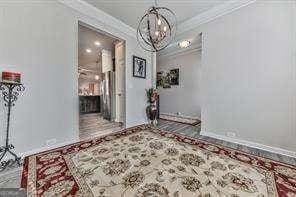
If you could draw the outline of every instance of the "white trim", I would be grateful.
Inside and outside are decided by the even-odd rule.
[[[177,117],[183,118],[196,119],[200,120],[200,118],[199,117],[189,116],[183,115],[179,115],[171,113],[160,113],[160,115],[165,115]]]
[[[255,2],[257,0],[232,0],[217,6],[216,6],[209,10],[193,17],[181,23],[178,27],[177,35],[181,34],[192,29],[196,28],[201,25],[211,21],[217,18],[230,13],[236,10]],[[136,29],[135,29],[123,22],[108,14],[86,2],[82,0],[57,0],[61,3],[89,17],[94,18],[98,20],[104,24],[114,28],[115,26],[118,31],[126,34],[136,39]]]
[[[248,5],[255,2],[257,0],[233,0],[231,1],[227,1],[227,2],[220,5],[216,6],[209,10],[187,20],[182,23],[178,26],[178,29],[177,34],[179,35],[192,29],[196,28],[201,25],[211,21],[219,17],[223,16]]]
[[[266,151],[278,154],[284,155],[289,157],[296,158],[296,152],[276,147],[273,147],[266,145],[254,142],[252,142],[245,140],[239,139],[213,133],[214,132],[201,131],[200,135],[209,137],[225,141],[250,147]]]
[[[105,25],[114,28],[118,31],[122,33],[126,34],[134,38],[136,38],[136,30],[123,22],[108,14],[97,8],[82,0],[57,0],[61,3],[91,18],[93,18],[99,21]]]
[[[161,53],[160,52],[159,57],[163,58],[161,57],[172,57],[172,56],[174,57],[182,55],[191,54],[189,53],[197,52],[202,50],[202,47],[200,46],[195,46],[197,47],[185,49],[173,50],[169,52],[165,53]]]
[[[20,158],[24,158],[24,157],[39,153],[46,151],[47,151],[61,147],[72,144],[79,142],[81,140],[76,139],[78,140],[73,140],[57,144],[54,145],[49,147],[45,147],[39,148],[24,152],[19,154],[22,157]]]

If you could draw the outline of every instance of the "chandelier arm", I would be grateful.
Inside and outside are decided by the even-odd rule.
[[[157,9],[162,9],[166,10],[171,13],[175,21],[175,26],[177,32],[177,20],[176,16],[173,11],[165,7],[157,7]],[[170,35],[172,36],[172,30],[171,32],[172,29],[170,25],[170,24],[165,17],[160,14],[164,20],[165,20],[169,27],[170,31]]]
[[[172,14],[175,20],[175,21],[176,31],[177,29],[177,20],[176,16],[173,11],[165,7],[159,7],[156,9],[162,9],[166,10]]]
[[[141,48],[147,51],[152,52],[156,52],[153,50],[151,50],[147,48],[144,46],[143,45],[139,40],[139,38],[137,34],[137,39],[139,44]],[[149,46],[150,46],[150,45],[149,44]]]
[[[152,38],[151,35],[150,28],[149,17],[148,15],[147,26],[148,29],[150,42],[152,46],[155,50],[157,50],[155,46]]]
[[[141,19],[139,24],[138,27],[138,31],[142,39],[148,46],[152,47],[150,43],[145,39],[140,30],[140,25],[142,20],[143,22],[143,19],[147,16],[148,16],[147,12]],[[142,44],[143,43],[139,41],[139,36],[137,33],[137,38],[139,45],[140,43],[141,48],[147,51],[151,52],[155,52],[155,50],[153,47],[154,50],[151,50],[146,47]]]
[[[138,31],[142,39],[147,45],[151,46],[151,45],[144,37],[141,31],[140,30],[140,24],[142,23],[139,23],[138,27]],[[149,15],[147,14],[146,14],[141,18],[140,22],[141,21],[147,16]]]
[[[167,24],[170,31],[169,30],[170,34],[171,37],[172,33],[171,29],[172,31],[171,26],[170,24],[167,20],[163,15],[159,14],[162,19],[165,20],[165,21]]]
[[[138,30],[140,35],[142,39],[147,45],[151,46],[151,45],[143,36],[141,32],[141,31]]]

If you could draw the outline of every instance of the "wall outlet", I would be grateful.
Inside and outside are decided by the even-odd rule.
[[[236,137],[236,133],[234,132],[228,132],[225,134],[229,137],[235,138]]]
[[[56,139],[54,138],[55,139],[51,139],[46,141],[46,145],[49,147],[54,146],[52,145],[56,144]]]

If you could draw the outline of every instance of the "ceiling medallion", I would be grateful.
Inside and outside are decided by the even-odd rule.
[[[138,26],[137,33],[137,38],[138,42],[143,49],[147,51],[156,52],[161,50],[167,47],[173,40],[175,36],[177,27],[177,20],[175,14],[169,9],[165,7],[158,7],[155,0],[155,5],[148,9],[144,15],[141,19]]]

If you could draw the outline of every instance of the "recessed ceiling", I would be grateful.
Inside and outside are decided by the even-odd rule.
[[[101,50],[103,49],[111,51],[113,54],[114,48],[114,43],[118,40],[111,37],[98,32],[82,25],[79,25],[78,36],[78,63],[80,67],[87,69],[93,69],[98,70],[98,62],[100,63],[101,54]],[[99,42],[100,44],[99,46],[94,42]]]
[[[85,0],[85,1],[99,9],[120,20],[130,26],[136,29],[138,24],[138,22],[148,8],[154,5],[154,0]],[[159,6],[164,6],[170,9],[175,12],[179,25],[181,23],[214,7],[229,1],[230,0],[160,0],[157,1]]]
[[[80,74],[79,78],[79,82],[95,82],[93,83],[99,82],[95,78],[96,74],[100,76],[101,72],[101,53],[102,49],[109,50],[114,54],[114,45],[117,39],[111,37],[79,24],[78,35],[78,63],[80,70]]]

